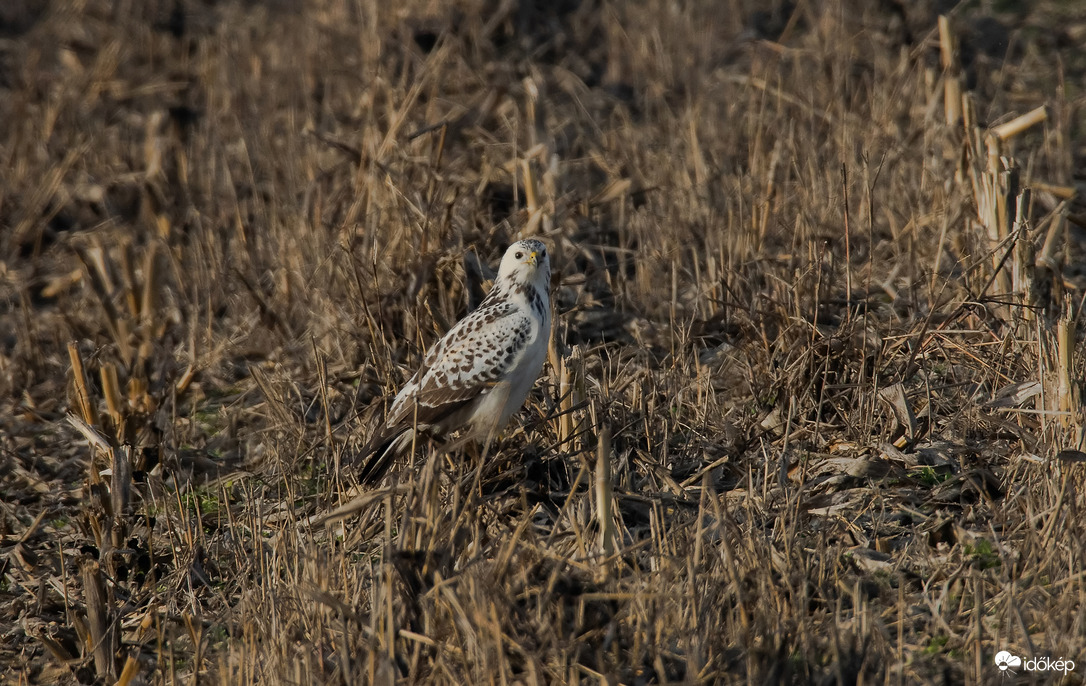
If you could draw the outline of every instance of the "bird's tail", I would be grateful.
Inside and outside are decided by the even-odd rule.
[[[358,473],[359,482],[368,485],[374,485],[384,477],[395,460],[405,449],[410,447],[414,432],[411,428],[385,435],[381,433],[373,437],[360,452],[356,459],[356,463],[361,461],[362,466]]]

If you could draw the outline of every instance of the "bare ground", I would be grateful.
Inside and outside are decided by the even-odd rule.
[[[1074,3],[741,2],[438,2],[5,0],[0,13],[0,683],[866,683],[1082,682],[1086,663],[1086,499],[1083,394],[1084,210],[1077,173],[1086,158],[1086,17]],[[383,407],[432,342],[467,310],[474,256],[491,265],[516,236],[544,235],[554,253],[555,338],[550,360],[526,408],[487,455],[426,445],[380,489],[358,488],[349,463]],[[1078,661],[1070,673],[999,672],[999,652]]]

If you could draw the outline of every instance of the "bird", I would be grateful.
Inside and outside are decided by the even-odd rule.
[[[395,396],[386,418],[357,456],[362,465],[357,475],[360,483],[373,485],[383,479],[396,458],[411,448],[418,435],[441,438],[458,431],[462,434],[458,442],[481,441],[485,447],[523,405],[541,371],[547,353],[551,331],[550,286],[550,261],[544,242],[531,238],[515,242],[505,251],[492,287],[479,306],[454,325],[426,354],[419,369]]]

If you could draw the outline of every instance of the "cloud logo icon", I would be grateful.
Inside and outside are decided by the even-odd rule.
[[[1008,651],[1000,651],[995,656],[995,663],[1001,671],[1005,671],[1009,669],[1019,667],[1022,665],[1022,658],[1012,654]]]

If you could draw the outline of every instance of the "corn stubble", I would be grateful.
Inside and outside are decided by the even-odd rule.
[[[2,474],[0,669],[14,683],[224,684],[485,683],[867,683],[992,682],[996,651],[1081,659],[1085,584],[1083,411],[1083,208],[1070,172],[1081,155],[1082,63],[1058,58],[1046,27],[1086,34],[1054,1],[998,20],[1019,30],[1013,63],[984,48],[972,9],[941,18],[913,7],[893,15],[859,0],[753,12],[738,2],[683,8],[671,3],[399,3],[109,3],[11,4],[3,86],[0,181]],[[515,236],[543,233],[552,243],[556,324],[547,367],[520,416],[488,450],[419,443],[391,482],[363,489],[346,466],[422,353],[484,293],[490,268]]]

